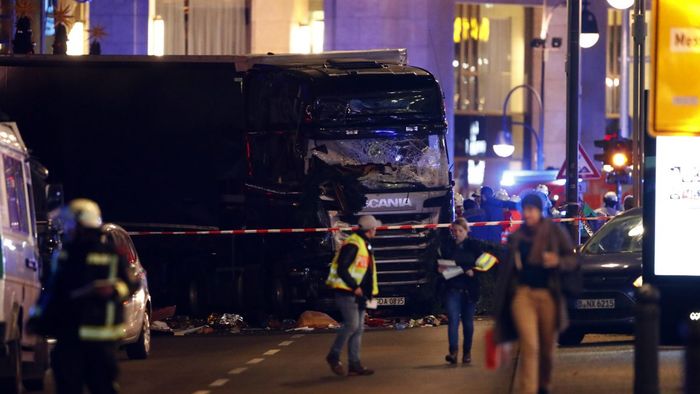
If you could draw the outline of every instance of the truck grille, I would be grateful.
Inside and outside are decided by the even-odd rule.
[[[419,285],[429,283],[428,274],[434,260],[439,242],[438,234],[435,230],[421,229],[413,230],[394,230],[378,232],[372,243],[376,263],[379,286],[396,286]],[[428,212],[417,214],[403,214],[375,215],[384,225],[426,224],[437,223],[437,213]]]

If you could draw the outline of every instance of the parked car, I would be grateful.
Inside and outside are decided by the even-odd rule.
[[[119,251],[125,255],[133,272],[141,281],[140,288],[125,305],[124,311],[125,315],[125,327],[126,335],[122,342],[122,346],[130,359],[144,359],[148,357],[151,347],[150,321],[151,311],[151,297],[149,292],[146,271],[141,264],[138,254],[128,233],[121,227],[115,224],[105,224],[103,228],[107,241],[115,245]]]
[[[635,288],[642,286],[642,248],[643,226],[641,209],[633,209],[618,216],[607,223],[579,249],[578,257],[583,275],[584,291],[578,296],[568,300],[568,308],[571,324],[568,330],[560,335],[559,343],[566,346],[579,344],[587,333],[633,333],[635,296]]]

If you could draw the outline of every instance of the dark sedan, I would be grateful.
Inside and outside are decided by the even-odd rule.
[[[635,288],[642,285],[642,245],[643,229],[641,209],[633,209],[616,217],[606,224],[588,241],[580,248],[579,257],[584,283],[584,291],[578,296],[568,300],[568,309],[571,322],[570,328],[559,337],[560,345],[578,345],[587,333],[632,333],[634,321]]]

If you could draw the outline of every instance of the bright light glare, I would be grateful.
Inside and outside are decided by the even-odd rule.
[[[515,150],[515,146],[510,144],[496,144],[492,146],[495,154],[500,157],[505,158],[512,156]]]
[[[85,27],[83,22],[77,20],[73,25],[68,35],[67,52],[65,52],[69,55],[76,56],[83,55],[84,53],[85,31]]]
[[[640,224],[634,227],[628,232],[628,236],[631,237],[637,237],[643,235],[644,231],[644,228],[642,224],[640,222]]]
[[[310,26],[306,25],[299,25],[292,28],[290,38],[290,52],[293,53],[307,54],[311,53],[312,49],[312,45],[311,30]]]
[[[314,20],[311,24],[310,28],[311,40],[311,49],[312,53],[319,53],[323,52],[324,40],[324,36],[325,24],[323,20]]]
[[[515,184],[515,178],[512,174],[506,173],[505,172],[501,180],[501,186],[506,187],[514,186]]]
[[[612,165],[615,167],[622,167],[628,164],[628,158],[626,154],[622,153],[615,153],[612,157]]]
[[[598,41],[600,36],[599,33],[581,33],[580,36],[580,47],[585,49],[593,47]]]
[[[603,171],[607,173],[613,172],[614,170],[613,166],[612,166],[608,164],[604,164],[603,167]]]
[[[611,7],[622,10],[628,9],[634,4],[634,0],[607,0],[608,3]]]
[[[159,56],[164,56],[165,27],[165,23],[163,19],[157,16],[152,22],[152,35],[151,51],[150,55]]]

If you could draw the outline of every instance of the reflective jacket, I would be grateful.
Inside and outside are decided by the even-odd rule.
[[[372,278],[372,295],[375,296],[379,294],[377,275],[374,257],[366,241],[359,235],[354,233],[345,240],[343,247],[347,245],[352,245],[356,247],[357,252],[353,261],[348,268],[348,272],[355,282],[355,287],[360,286],[368,270],[371,266]],[[340,266],[338,262],[342,247],[335,256],[331,264],[329,275],[327,281],[327,285],[333,289],[342,290],[350,292],[354,291],[354,287],[349,286],[342,278],[338,271]]]
[[[118,341],[125,336],[124,315],[124,301],[128,300],[138,288],[139,282],[130,271],[128,263],[124,257],[118,253],[114,246],[107,244],[101,240],[101,230],[90,230],[81,235],[79,239],[64,245],[63,249],[54,254],[52,262],[52,272],[47,286],[33,312],[33,316],[39,320],[41,334],[54,336],[60,341]],[[107,287],[113,289],[112,294],[105,297],[98,294],[94,288]]]

